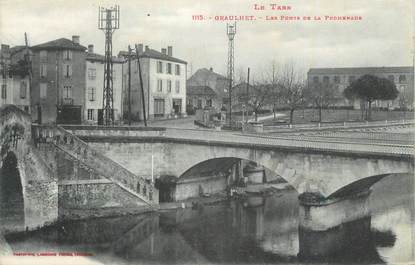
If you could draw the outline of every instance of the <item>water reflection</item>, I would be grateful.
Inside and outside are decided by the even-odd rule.
[[[168,264],[197,263],[304,263],[312,262],[323,263],[376,263],[404,261],[411,260],[413,254],[411,249],[411,204],[400,203],[389,209],[377,208],[374,202],[374,216],[349,223],[324,232],[316,232],[300,230],[298,224],[298,194],[292,190],[277,195],[266,197],[253,197],[212,205],[198,206],[191,209],[183,209],[155,214],[99,219],[75,222],[68,222],[26,234],[10,235],[6,237],[15,252],[69,251],[88,252],[95,253],[93,259],[106,263],[132,264],[137,263],[164,263]]]

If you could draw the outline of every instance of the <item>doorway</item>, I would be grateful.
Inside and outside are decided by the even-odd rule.
[[[182,99],[173,99],[173,107],[174,113],[178,115],[181,114],[182,110]]]

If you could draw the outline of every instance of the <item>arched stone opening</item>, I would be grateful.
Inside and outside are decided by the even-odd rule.
[[[220,158],[207,159],[192,166],[179,176],[172,184],[175,188],[175,200],[182,200],[192,197],[205,196],[226,191],[231,187],[236,186],[243,186],[269,183],[278,184],[282,187],[294,188],[288,181],[278,174],[275,170],[271,169],[259,162],[236,157],[218,157]]]
[[[411,174],[408,172],[407,174],[403,173],[394,173],[377,175],[365,177],[351,183],[345,186],[330,194],[327,198],[328,199],[332,199],[348,197],[362,192],[367,191],[374,185],[381,180],[386,177],[399,177],[404,175]]]
[[[6,155],[2,158],[2,164],[0,170],[0,216],[1,222],[4,227],[8,229],[16,229],[20,228],[24,226],[24,201],[23,190],[20,173],[18,167],[18,161],[16,156],[13,151],[8,151]]]

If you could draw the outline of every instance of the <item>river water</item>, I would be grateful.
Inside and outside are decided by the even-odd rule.
[[[329,255],[311,258],[298,256],[300,249],[301,232],[298,227],[298,194],[292,189],[266,197],[255,197],[210,205],[196,206],[191,209],[182,209],[175,211],[111,218],[106,218],[64,223],[32,232],[6,235],[6,239],[14,253],[42,253],[46,252],[57,253],[85,253],[92,256],[88,258],[101,263],[110,264],[256,264],[264,263],[303,264],[314,262],[318,264],[331,264],[336,263],[351,264],[408,263],[414,260],[413,239],[414,210],[413,179],[410,175],[388,176],[374,185],[370,200],[372,216],[324,233],[317,233],[310,235],[316,243],[317,248],[328,249],[332,244],[342,242],[342,249]]]

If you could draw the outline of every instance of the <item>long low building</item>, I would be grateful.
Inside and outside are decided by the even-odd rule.
[[[375,107],[402,108],[404,107],[409,108],[414,108],[414,67],[405,66],[403,67],[361,67],[339,68],[310,68],[307,75],[309,85],[320,83],[333,86],[336,91],[338,96],[336,105],[354,105],[357,109],[361,106],[355,102],[350,102],[344,98],[343,93],[344,89],[354,81],[364,75],[368,74],[389,79],[395,84],[399,92],[398,98],[392,101],[379,101],[375,102]]]

